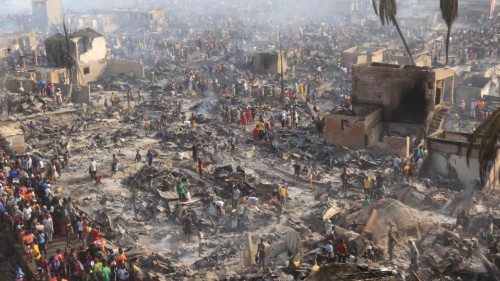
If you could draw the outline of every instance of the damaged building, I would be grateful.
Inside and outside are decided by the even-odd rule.
[[[438,123],[443,120],[436,121],[433,117],[438,115],[428,114],[432,112],[439,112],[441,107],[453,104],[454,86],[454,71],[445,69],[432,69],[410,66],[404,66],[376,63],[355,65],[352,71],[352,111],[333,112],[325,117],[325,141],[331,145],[340,146],[345,146],[355,149],[361,149],[374,146],[380,142],[390,144],[395,141],[390,138],[403,138],[397,148],[410,146],[408,137],[417,136],[423,137],[425,128],[430,119]],[[407,156],[409,152],[405,149],[398,155]],[[394,144],[386,147],[395,149]],[[436,130],[440,127],[431,129]]]
[[[277,52],[260,52],[253,55],[252,60],[252,65],[255,72],[260,73],[264,73],[272,75],[283,73],[287,72],[287,60],[286,53],[282,52],[283,53]]]
[[[106,41],[103,35],[90,28],[86,28],[70,34],[68,40],[60,33],[53,35],[45,40],[45,45],[47,56],[48,65],[44,67],[35,68],[41,78],[52,83],[57,76],[57,82],[64,83],[69,83],[69,75],[67,71],[68,57],[69,56],[75,59],[77,66],[77,83],[83,85],[102,79],[107,74],[131,73],[138,78],[144,77],[144,65],[140,62],[111,59],[110,55],[110,51],[106,46]]]
[[[14,32],[10,33],[0,34],[0,59],[8,56],[12,52],[19,52],[22,54],[28,55],[36,49],[37,43],[37,37],[35,32]]]
[[[60,33],[53,35],[45,40],[45,44],[48,64],[53,68],[58,69],[68,67],[68,57],[74,58],[78,66],[78,83],[85,85],[89,82],[98,80],[104,72],[106,66],[106,62],[108,54],[106,46],[106,41],[103,35],[89,28],[70,33],[68,40]],[[70,53],[68,55],[68,49]]]
[[[469,162],[467,160],[467,152],[469,145],[468,141],[471,135],[467,133],[444,131],[440,131],[427,136],[427,144],[429,151],[429,157],[426,162],[425,172],[438,174],[444,177],[456,180],[462,185],[466,187],[476,187],[480,185],[479,178],[479,158],[478,153],[479,149],[477,145],[473,148]],[[500,188],[500,145],[497,145],[496,153],[496,157],[486,173],[484,187],[496,189]]]
[[[63,20],[63,13],[62,0],[32,0],[32,19],[33,29],[45,34],[52,33],[62,24]]]

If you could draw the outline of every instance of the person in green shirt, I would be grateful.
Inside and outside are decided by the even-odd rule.
[[[105,281],[110,281],[111,279],[111,270],[107,263],[102,269],[101,274],[102,280]]]
[[[185,188],[185,184],[182,180],[178,180],[176,186],[177,184],[177,191],[179,198],[179,199],[181,202],[185,200],[185,196],[186,192]]]

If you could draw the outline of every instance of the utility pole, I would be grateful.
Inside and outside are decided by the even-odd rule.
[[[279,30],[278,35],[279,55],[280,63],[280,67],[281,85],[281,92],[280,97],[284,92],[284,77],[283,60],[283,55],[281,41],[281,33]]]

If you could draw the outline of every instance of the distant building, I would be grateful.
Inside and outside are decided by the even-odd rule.
[[[32,19],[33,29],[45,34],[52,33],[53,27],[61,25],[63,21],[63,13],[62,0],[32,0]]]
[[[95,17],[100,17],[99,21],[118,26],[119,27],[135,27],[133,28],[142,27],[150,27],[159,22],[165,19],[165,14],[164,10],[160,9],[146,9],[142,10],[134,9],[109,9],[105,10],[95,10],[91,13]]]
[[[254,71],[258,73],[265,73],[270,75],[274,75],[279,74],[283,71],[284,74],[287,70],[287,58],[286,53],[274,52],[260,52],[253,55],[252,59],[252,63]]]
[[[374,62],[382,62],[384,54],[386,47],[365,47],[355,46],[345,50],[341,54],[341,66],[345,67],[350,69],[353,65]]]
[[[0,59],[4,58],[8,55],[9,51],[12,52],[20,51],[24,55],[30,55],[32,50],[33,52],[37,46],[37,38],[36,33],[32,32],[16,32],[12,33],[0,34]]]

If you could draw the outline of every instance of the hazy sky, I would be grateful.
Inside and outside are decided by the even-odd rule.
[[[76,2],[80,8],[90,8],[103,5],[104,2],[106,5],[117,6],[129,3],[136,3],[138,0],[120,0],[122,1],[114,0],[83,0],[85,1],[77,0],[63,0],[63,4],[65,9],[71,8]],[[31,0],[0,0],[0,14],[15,13],[26,11],[31,11]]]

